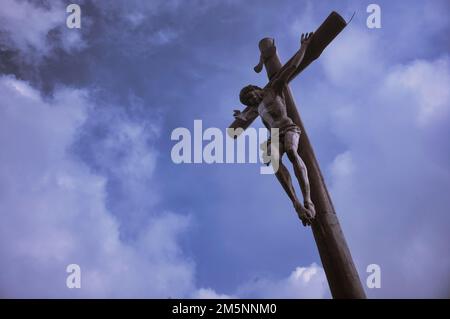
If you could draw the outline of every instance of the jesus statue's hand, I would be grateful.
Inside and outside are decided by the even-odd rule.
[[[309,32],[311,33],[306,33],[301,35],[301,49],[307,50],[306,49],[308,46],[310,44],[313,33],[314,32]]]

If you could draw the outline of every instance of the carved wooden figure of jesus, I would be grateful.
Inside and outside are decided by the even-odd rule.
[[[266,156],[270,156],[271,162],[277,161],[278,167],[275,173],[277,178],[290,198],[296,211],[304,226],[310,225],[316,214],[314,205],[311,199],[310,192],[310,188],[307,170],[304,162],[298,153],[299,142],[301,130],[288,115],[283,94],[283,89],[288,83],[292,76],[298,68],[304,57],[313,33],[309,33],[301,35],[301,46],[287,66],[278,74],[263,88],[258,87],[253,85],[249,85],[243,88],[240,93],[240,102],[248,107],[242,112],[235,110],[234,117],[245,121],[259,115],[268,130],[277,128],[279,133],[279,143],[271,143],[272,135],[269,139],[265,148]],[[289,172],[282,162],[282,158],[285,153],[292,164],[303,195],[304,205],[298,199],[293,186],[291,177]]]

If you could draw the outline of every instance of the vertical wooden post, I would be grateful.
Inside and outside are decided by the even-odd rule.
[[[299,153],[307,166],[309,179],[311,188],[311,196],[316,208],[317,215],[315,220],[312,225],[312,229],[319,252],[322,263],[333,298],[366,298],[364,290],[355,267],[348,247],[337,217],[312,147],[307,134],[300,117],[290,88],[286,86],[284,93],[288,114],[291,118],[300,128],[302,132],[300,140]],[[269,79],[279,71],[282,65],[276,52],[273,38],[265,38],[260,41],[259,46],[261,53],[265,58],[264,63]]]

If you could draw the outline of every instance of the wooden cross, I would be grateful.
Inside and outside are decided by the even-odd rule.
[[[286,85],[283,91],[288,115],[301,130],[302,134],[300,139],[299,152],[307,167],[311,190],[311,195],[317,214],[311,226],[321,260],[333,298],[366,298],[365,293],[355,267],[348,247],[342,231],[333,205],[307,134],[300,117],[293,97],[290,88]],[[344,19],[336,12],[332,12],[314,33],[301,64],[291,78],[292,79],[302,71],[312,62],[319,57],[325,48],[347,25]],[[270,82],[282,69],[290,65],[291,58],[283,67],[277,55],[273,38],[265,38],[260,41],[259,46],[261,53],[260,63],[254,68],[259,74],[264,64]],[[229,128],[241,128],[245,130],[257,116],[246,121],[236,119]]]

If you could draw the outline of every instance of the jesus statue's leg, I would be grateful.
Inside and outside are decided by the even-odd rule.
[[[300,134],[296,132],[287,131],[285,135],[285,144],[286,152],[291,162],[292,162],[295,174],[298,181],[303,195],[305,207],[308,212],[308,218],[313,219],[316,213],[315,208],[311,199],[309,181],[308,176],[307,169],[305,164],[297,152],[299,143]]]
[[[302,217],[307,213],[305,207],[301,204],[296,195],[289,172],[282,162],[280,161],[278,170],[275,175],[287,194],[291,200],[297,213],[303,224],[305,227],[310,222]]]
[[[278,169],[275,174],[278,180],[292,202],[296,211],[304,226],[310,224],[308,220],[302,217],[307,213],[305,207],[301,204],[296,195],[295,190],[293,186],[291,177],[289,172],[285,165],[282,162],[279,149],[273,148],[273,152],[272,161],[278,161]]]

